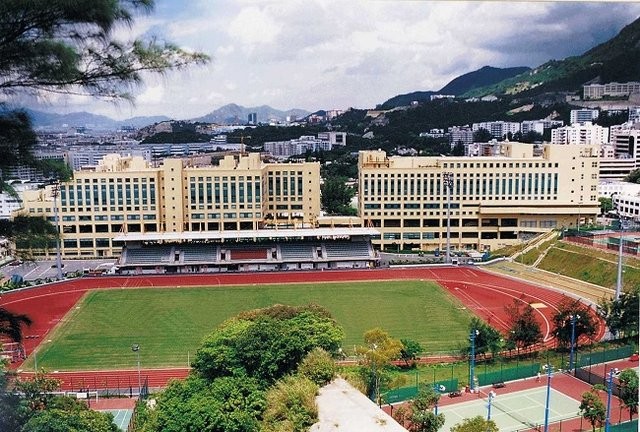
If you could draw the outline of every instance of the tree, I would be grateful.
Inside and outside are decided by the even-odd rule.
[[[161,73],[208,61],[207,55],[186,51],[168,42],[161,42],[153,39],[122,42],[115,39],[115,31],[119,26],[132,24],[136,13],[152,11],[154,0],[80,0],[72,2],[61,0],[5,0],[0,5],[0,14],[3,18],[0,30],[0,91],[10,94],[20,91],[38,94],[45,92],[79,93],[115,99],[131,99],[130,87],[142,81],[142,72],[152,72]]]
[[[473,133],[473,138],[474,142],[478,142],[483,143],[489,142],[493,137],[487,129],[481,128],[479,129]]]
[[[638,413],[638,402],[639,380],[637,372],[633,369],[625,369],[619,374],[618,379],[620,383],[620,398],[623,404],[629,413],[629,419],[632,420],[634,415]]]
[[[3,307],[0,307],[0,335],[6,336],[11,340],[15,342],[22,342],[22,327],[25,325],[31,325],[32,321],[29,317],[23,314],[16,314],[11,312]]]
[[[351,199],[354,197],[355,193],[354,189],[346,185],[346,178],[340,177],[336,177],[332,178],[326,178],[321,187],[321,200],[322,208],[330,215],[354,215],[355,211],[351,206]]]
[[[281,431],[300,432],[307,432],[317,419],[317,409],[315,398],[319,388],[315,383],[303,376],[287,376],[270,388],[266,394],[267,407],[265,410],[260,430],[264,432],[277,432]]]
[[[597,324],[594,319],[592,310],[586,305],[579,301],[581,300],[564,297],[558,306],[557,310],[552,319],[554,325],[553,334],[557,339],[559,345],[565,347],[569,346],[571,341],[573,328],[572,323],[572,316],[576,317],[575,322],[575,343],[577,344],[580,337],[585,336],[591,338],[597,333]]]
[[[197,351],[193,366],[195,372],[202,376],[211,380],[222,376],[242,376],[246,375],[270,382],[296,370],[303,358],[317,346],[331,353],[336,353],[344,336],[342,329],[325,309],[316,305],[311,305],[296,307],[277,305],[271,307],[242,313],[220,325],[213,333],[206,338],[201,348]]]
[[[638,169],[631,171],[623,180],[623,181],[633,183],[640,183],[640,169]]]
[[[496,424],[493,420],[487,420],[481,416],[476,416],[476,417],[464,419],[462,422],[455,425],[449,430],[452,432],[499,432],[499,429]]]
[[[208,56],[197,52],[188,52],[171,43],[148,38],[120,42],[116,37],[116,29],[133,24],[136,14],[152,12],[154,0],[80,0],[71,2],[64,0],[5,0],[0,3],[0,94],[5,100],[18,94],[40,97],[53,93],[87,95],[116,101],[133,99],[131,90],[143,80],[143,73],[164,73],[173,69],[181,69],[193,64],[202,64],[208,62]],[[0,113],[0,171],[16,165],[37,165],[31,153],[36,138],[28,117],[23,111],[3,109]]]
[[[451,155],[454,156],[464,156],[465,154],[465,147],[463,142],[461,141],[457,141],[451,151]]]
[[[402,348],[400,352],[400,358],[406,362],[404,363],[408,366],[410,360],[414,360],[418,357],[416,356],[423,351],[423,347],[416,341],[409,339],[401,339],[400,341],[402,344]]]
[[[476,331],[474,346],[475,356],[481,355],[486,356],[489,352],[495,356],[503,346],[501,334],[495,329],[476,317],[473,317],[469,326],[470,333]],[[470,354],[470,344],[467,352]]]
[[[0,235],[9,239],[15,244],[16,248],[19,252],[19,256],[24,259],[30,259],[31,255],[34,250],[45,250],[55,243],[55,240],[58,234],[54,225],[43,217],[31,216],[17,216],[12,221],[6,220],[0,221]]]
[[[607,197],[600,197],[599,199],[600,207],[600,211],[602,215],[606,215],[609,212],[613,210],[613,206],[612,199]]]
[[[626,337],[634,335],[638,330],[640,323],[639,315],[640,305],[640,287],[635,287],[630,291],[621,294],[619,299],[603,299],[600,304],[598,310],[599,315],[604,319],[609,329],[614,335],[619,336]]]
[[[579,409],[580,415],[591,423],[593,432],[595,432],[596,426],[602,426],[605,420],[606,413],[606,409],[598,394],[598,389],[592,388],[591,390],[583,393]]]
[[[117,432],[120,430],[114,423],[112,414],[89,410],[85,405],[83,410],[79,404],[77,408],[71,411],[58,409],[51,409],[39,412],[32,416],[20,431],[25,432],[66,432],[70,431],[81,432]]]
[[[265,407],[264,393],[258,380],[245,376],[218,378],[212,381],[191,374],[185,381],[173,381],[157,399],[157,406],[149,430],[168,432],[195,431],[223,432],[230,431],[259,431],[259,420]]]
[[[298,367],[297,373],[309,379],[317,385],[322,386],[332,381],[336,374],[336,364],[330,354],[322,348],[317,347],[307,354]]]
[[[413,401],[411,407],[411,412],[408,418],[410,422],[409,431],[414,432],[436,432],[444,425],[445,417],[442,413],[436,415],[433,409],[437,404],[440,398],[439,394],[435,392],[433,388],[428,386],[421,389],[416,397]]]
[[[363,357],[364,366],[361,371],[365,384],[367,393],[371,398],[379,404],[381,403],[380,396],[381,384],[387,377],[385,373],[385,369],[390,363],[394,359],[398,358],[403,344],[398,340],[391,338],[388,333],[379,328],[374,328],[364,333],[364,345],[356,348],[356,352]]]
[[[518,299],[514,299],[512,304],[504,306],[508,317],[509,331],[508,340],[514,343],[518,350],[527,348],[542,342],[543,337],[540,325],[535,318],[535,310],[527,303],[525,303]]]

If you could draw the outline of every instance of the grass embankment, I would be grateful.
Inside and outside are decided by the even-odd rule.
[[[589,248],[565,242],[557,242],[547,253],[538,266],[538,268],[608,288],[615,288],[617,276],[617,255],[594,248]],[[628,290],[640,284],[640,259],[625,256],[623,263],[623,290]]]
[[[435,283],[426,281],[384,281],[296,285],[298,284],[207,288],[180,288],[108,290],[89,292],[53,333],[50,342],[44,342],[37,350],[38,366],[53,370],[73,370],[131,368],[136,366],[136,355],[130,350],[133,343],[140,344],[140,359],[143,367],[186,366],[205,336],[223,321],[243,311],[278,304],[300,305],[313,302],[326,307],[345,330],[344,350],[350,354],[354,345],[362,343],[362,336],[365,331],[379,326],[395,338],[407,338],[419,341],[428,352],[448,351],[455,350],[460,342],[466,340],[471,315],[452,297]],[[25,370],[33,367],[33,355],[24,365]]]

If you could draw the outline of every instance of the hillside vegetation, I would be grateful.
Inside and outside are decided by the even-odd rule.
[[[616,285],[617,273],[617,254],[596,249],[584,247],[566,242],[557,241],[548,251],[538,266],[538,268],[608,288],[614,289]],[[636,286],[640,286],[640,259],[626,256],[623,262],[623,290],[627,291]]]
[[[534,69],[489,86],[472,89],[463,96],[482,96],[490,94],[501,95],[516,95],[520,97],[528,97],[538,94],[555,91],[579,91],[585,83],[596,80],[602,83],[615,81],[619,82],[636,81],[640,75],[640,17],[627,26],[614,38],[593,48],[581,55],[567,58],[563,60],[551,60]]]

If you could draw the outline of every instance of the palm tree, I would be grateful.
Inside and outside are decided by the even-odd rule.
[[[21,314],[15,314],[0,306],[0,336],[6,335],[14,342],[22,342],[22,325],[31,325],[32,321],[28,316]]]

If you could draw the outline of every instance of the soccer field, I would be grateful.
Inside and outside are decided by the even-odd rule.
[[[343,345],[346,352],[351,354],[354,345],[361,344],[364,331],[379,326],[396,338],[407,338],[419,341],[428,352],[454,350],[465,341],[471,314],[452,297],[436,284],[428,281],[376,281],[338,283],[267,285],[257,286],[178,288],[151,288],[90,291],[37,349],[38,366],[51,370],[85,370],[136,367],[136,355],[131,349],[131,344],[138,343],[142,367],[186,366],[203,340],[218,324],[242,311],[277,304],[299,305],[313,302],[326,307],[343,327],[346,335]],[[22,367],[28,369],[34,367],[34,355]]]

